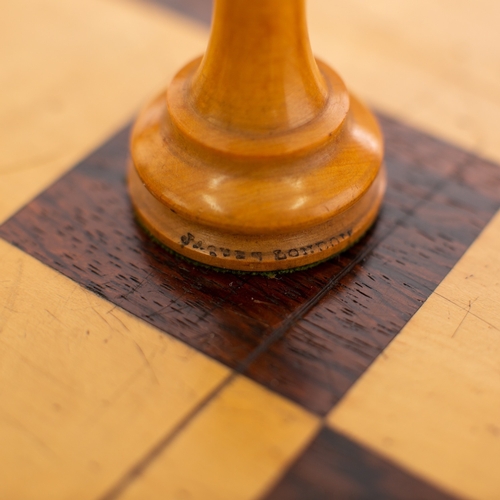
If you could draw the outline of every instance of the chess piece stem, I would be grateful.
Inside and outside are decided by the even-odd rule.
[[[224,128],[263,134],[284,131],[301,126],[310,121],[323,109],[328,98],[328,90],[311,51],[307,31],[304,0],[272,0],[252,2],[245,0],[218,0],[215,5],[215,13],[211,39],[206,53],[193,79],[192,86],[193,105],[201,116]]]

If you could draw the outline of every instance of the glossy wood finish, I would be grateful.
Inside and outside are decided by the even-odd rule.
[[[191,81],[190,98],[193,109],[208,125],[211,135],[222,128],[227,134],[236,134],[241,141],[244,134],[261,134],[265,139],[271,134],[285,134],[316,119],[318,114],[322,112],[329,98],[328,86],[314,59],[309,42],[305,9],[305,0],[282,2],[278,0],[256,1],[251,4],[242,0],[216,0],[211,37],[203,60],[197,67]],[[335,114],[346,113],[343,105]]]
[[[138,218],[154,237],[178,253],[211,266],[242,271],[267,271],[296,268],[324,260],[346,249],[360,238],[375,220],[386,185],[381,133],[374,117],[357,99],[349,95],[343,82],[333,70],[313,58],[307,32],[304,0],[260,0],[250,3],[243,0],[216,0],[211,40],[204,58],[189,64],[178,73],[166,92],[153,101],[140,115],[132,133],[131,149],[133,164],[129,177],[129,187]]]

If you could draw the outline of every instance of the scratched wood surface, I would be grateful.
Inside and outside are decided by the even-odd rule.
[[[0,493],[4,498],[378,498],[498,498],[500,493],[495,464],[499,463],[498,296],[500,221],[495,215],[500,197],[498,166],[460,149],[464,147],[499,162],[500,149],[491,125],[499,120],[500,92],[494,78],[499,47],[494,2],[408,2],[403,6],[390,0],[362,9],[360,0],[347,5],[318,0],[309,7],[315,51],[334,65],[355,90],[385,112],[456,143],[452,147],[383,115],[391,187],[379,223],[363,242],[345,256],[304,273],[267,278],[213,273],[163,254],[133,223],[122,180],[126,158],[126,132],[117,132],[139,103],[167,82],[181,64],[202,50],[207,28],[177,16],[179,12],[207,25],[210,2],[153,0],[133,2],[22,0],[2,3],[6,15],[1,37],[14,49],[3,56],[4,94],[0,124],[6,139],[2,164],[2,197],[0,314]],[[411,20],[420,17],[428,28],[425,41]],[[26,133],[34,136],[29,152],[25,146]],[[20,212],[14,213],[38,193],[43,193]],[[74,169],[77,159],[95,151]],[[71,172],[48,188],[65,171]]]
[[[497,167],[394,122],[381,117],[387,143],[386,152],[389,185],[383,209],[375,227],[361,242],[341,256],[310,270],[270,277],[222,273],[185,262],[167,252],[148,237],[135,221],[125,184],[129,129],[121,132],[1,227],[0,236],[95,293],[233,369],[238,371],[320,415],[326,415],[420,307],[455,264],[500,207],[500,172]],[[322,245],[319,241],[313,251],[322,252]],[[474,170],[475,176],[464,175],[465,170]]]

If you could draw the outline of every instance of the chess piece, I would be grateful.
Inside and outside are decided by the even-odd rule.
[[[346,249],[360,238],[376,219],[385,188],[382,136],[375,118],[356,98],[349,94],[341,78],[328,66],[314,59],[310,47],[305,16],[305,0],[216,0],[210,41],[204,57],[191,62],[177,74],[167,90],[142,111],[134,127],[131,140],[132,165],[129,175],[129,188],[138,220],[160,242],[177,253],[210,266],[241,271],[275,271],[307,266],[326,259]]]

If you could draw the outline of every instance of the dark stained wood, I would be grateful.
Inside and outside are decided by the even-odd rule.
[[[268,500],[324,500],[339,499],[362,500],[450,500],[454,498],[397,467],[391,463],[330,429],[323,429],[315,440],[288,471],[284,477],[265,499]]]
[[[209,24],[211,20],[212,10],[212,0],[140,0],[142,1],[151,3],[176,10],[181,13],[191,17],[206,24]]]
[[[369,237],[339,259],[340,266],[354,266],[351,271],[338,279],[330,291],[279,339],[256,359],[245,373],[255,380],[320,414],[326,414],[338,401],[409,320],[472,242],[498,207],[500,196],[498,167],[481,161],[432,139],[414,134],[402,135],[401,126],[384,119],[387,141],[387,160],[390,182],[386,203],[378,225]],[[374,246],[359,263],[358,257],[367,247]],[[408,157],[412,163],[404,163]]]
[[[327,413],[403,327],[483,228],[500,204],[500,172],[497,167],[389,120],[382,119],[387,141],[387,160],[390,182],[385,204],[377,224],[361,242],[342,256],[308,270],[274,277],[228,274],[197,266],[173,256],[151,241],[135,223],[125,185],[129,129],[122,131],[2,226],[0,236],[99,295],[201,351],[319,414]]]

